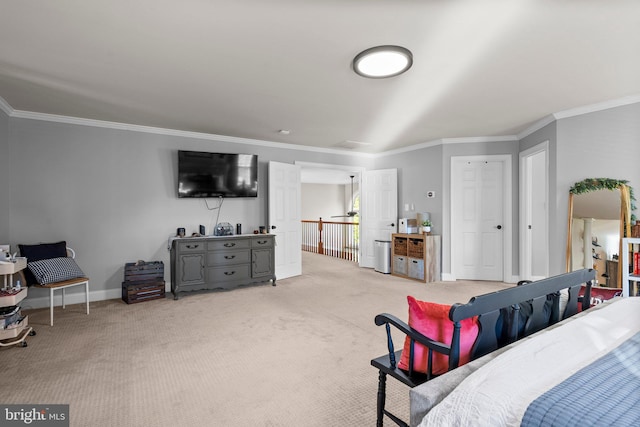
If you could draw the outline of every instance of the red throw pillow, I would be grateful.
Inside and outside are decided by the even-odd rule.
[[[413,296],[408,296],[409,312],[408,325],[431,339],[450,345],[453,332],[453,323],[449,318],[450,305],[446,305],[416,300]],[[477,317],[461,320],[459,366],[468,363],[470,359],[472,347],[478,335]],[[414,371],[427,373],[427,365],[428,349],[415,341],[414,346]],[[432,374],[441,374],[448,371],[448,356],[433,352]],[[405,370],[409,370],[410,339],[407,335],[398,367]]]

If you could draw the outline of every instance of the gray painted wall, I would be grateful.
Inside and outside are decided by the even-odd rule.
[[[398,215],[403,218],[415,218],[418,212],[429,212],[431,216],[433,234],[442,234],[442,199],[443,195],[442,178],[443,163],[442,158],[442,145],[380,157],[376,161],[376,169],[398,169]],[[426,198],[425,193],[431,190],[436,192],[436,198]],[[406,204],[413,205],[413,209],[405,210]]]
[[[565,271],[565,255],[567,224],[568,191],[573,184],[586,178],[602,177],[629,180],[636,196],[640,190],[640,169],[638,165],[640,158],[640,103],[629,105],[559,120],[557,122],[557,173],[555,191],[556,210],[559,214],[554,218],[556,234],[551,234],[550,274],[559,274]]]
[[[373,157],[334,154],[111,129],[8,117],[0,110],[0,180],[11,183],[0,188],[0,242],[15,244],[67,240],[78,252],[78,261],[92,280],[92,299],[119,298],[124,263],[140,259],[165,261],[165,279],[169,277],[167,241],[177,227],[185,227],[190,234],[202,223],[209,231],[216,220],[217,211],[209,211],[203,200],[178,199],[176,195],[177,149],[230,152],[251,152],[259,155],[259,197],[255,199],[226,199],[218,221],[243,224],[245,232],[267,223],[267,161],[290,163],[299,161],[363,167],[369,169],[397,168],[399,180],[398,210],[401,215],[430,211],[434,222],[434,232],[443,236],[443,273],[451,272],[448,227],[451,157],[457,156],[506,154],[512,156],[513,242],[512,272],[518,274],[518,153],[545,140],[550,140],[550,274],[564,272],[564,258],[568,189],[575,181],[599,176],[629,180],[634,187],[640,186],[640,171],[636,166],[640,151],[640,103],[553,122],[520,141],[438,145],[409,152]],[[45,294],[34,288],[25,306],[46,304]],[[435,190],[437,198],[427,199],[424,195],[427,190]],[[405,204],[414,204],[413,212],[404,212]]]
[[[414,217],[417,212],[430,212],[433,224],[432,232],[442,236],[442,271],[444,275],[451,273],[451,259],[449,213],[451,201],[450,196],[450,185],[451,157],[456,156],[497,155],[508,155],[512,157],[512,187],[513,209],[513,230],[517,230],[518,206],[517,200],[518,190],[518,160],[519,146],[517,141],[510,142],[488,142],[443,144],[418,150],[379,157],[375,165],[377,169],[398,168],[399,186],[398,211],[401,216]],[[512,274],[518,274],[518,253],[514,252],[512,260]],[[518,247],[518,234],[514,232],[512,242],[515,252]],[[425,194],[429,190],[436,191],[436,198],[426,198]],[[405,212],[405,204],[414,204],[414,211]]]
[[[65,240],[76,250],[78,263],[91,279],[92,299],[119,298],[124,264],[138,260],[159,260],[165,262],[165,279],[169,280],[169,254],[166,240],[175,233],[177,227],[185,227],[188,233],[197,231],[199,223],[205,225],[209,233],[216,221],[217,211],[209,211],[203,199],[177,199],[177,149],[229,152],[254,153],[259,156],[259,196],[255,199],[225,199],[218,222],[242,223],[245,233],[267,223],[268,161],[292,163],[296,160],[357,166],[371,168],[373,159],[245,144],[225,142],[16,118],[11,118],[9,145],[12,161],[3,160],[8,166],[8,173],[13,178],[10,190],[10,225],[8,239],[12,245]],[[24,307],[46,304],[45,292],[33,288]]]
[[[11,183],[10,179],[11,177],[9,169],[10,162],[9,131],[9,117],[5,114],[3,110],[0,110],[0,244],[9,243],[9,220],[10,198],[9,198]]]
[[[304,220],[317,220],[321,218],[325,221],[346,221],[342,218],[330,218],[335,215],[344,215],[350,208],[350,204],[346,203],[349,197],[345,198],[345,194],[346,186],[338,184],[321,184],[303,183],[301,186],[301,218]]]

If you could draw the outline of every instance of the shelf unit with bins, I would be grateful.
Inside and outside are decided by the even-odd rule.
[[[10,307],[17,306],[28,295],[28,289],[25,287],[17,291],[13,290],[13,275],[26,267],[26,258],[19,258],[14,262],[2,262],[0,265],[0,275],[4,276],[4,282],[1,289],[0,296],[0,307]],[[21,317],[21,311],[18,311],[18,316],[20,320],[9,327],[0,329],[0,347],[10,346],[18,344],[27,347],[26,337],[35,335],[35,331],[28,323],[28,316]]]
[[[638,245],[640,248],[640,238],[633,237],[622,238],[622,256],[620,268],[622,268],[622,296],[625,297],[631,296],[632,292],[631,293],[632,287],[635,292],[633,292],[633,296],[638,295],[638,287],[640,284],[640,275],[636,274],[633,274],[633,250],[631,245]],[[635,286],[631,286],[631,282],[635,282]]]
[[[423,282],[432,282],[440,280],[440,236],[434,235],[397,233],[399,234],[392,234],[392,275],[411,279]]]

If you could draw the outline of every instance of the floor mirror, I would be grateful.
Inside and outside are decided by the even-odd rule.
[[[615,288],[621,288],[622,280],[622,270],[619,266],[620,255],[623,249],[622,244],[622,237],[630,236],[631,224],[631,191],[626,181],[603,178],[581,180],[571,187],[569,194],[568,224],[566,260],[566,272],[573,271],[585,268],[594,268],[597,272],[597,285]]]

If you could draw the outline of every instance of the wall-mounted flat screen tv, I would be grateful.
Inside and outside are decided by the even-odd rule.
[[[258,183],[258,155],[249,154],[215,153],[179,150],[178,155],[178,197],[183,198],[230,197],[257,197]]]

